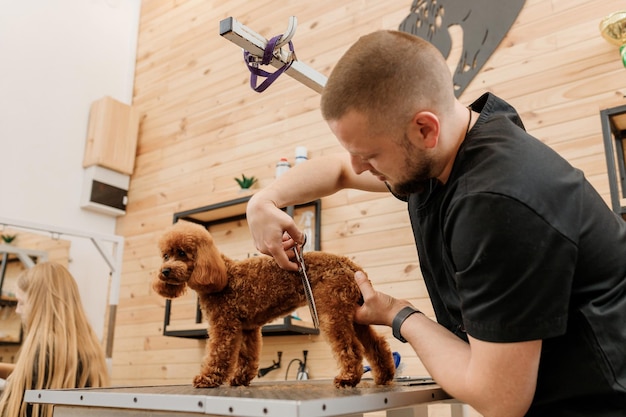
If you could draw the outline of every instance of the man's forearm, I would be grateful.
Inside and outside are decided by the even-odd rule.
[[[408,318],[401,328],[402,335],[412,346],[431,376],[452,396],[461,401],[469,404],[486,416],[523,416],[528,409],[534,396],[541,342],[537,341],[518,343],[495,343],[483,342],[470,338],[470,344],[465,342],[437,323],[420,314],[414,314]]]
[[[256,193],[252,200],[260,199],[267,200],[271,200],[277,207],[282,208],[287,206],[306,203],[331,194],[332,194],[340,189],[338,181],[341,174],[341,166],[338,166],[333,158],[318,158],[307,161],[292,168],[269,185]]]

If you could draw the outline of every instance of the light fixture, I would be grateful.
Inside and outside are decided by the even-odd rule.
[[[623,65],[626,67],[626,11],[618,11],[606,16],[600,23],[600,31],[602,35],[607,41],[620,47],[620,53]]]

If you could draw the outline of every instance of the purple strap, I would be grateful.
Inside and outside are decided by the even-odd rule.
[[[285,64],[274,72],[270,73],[259,68],[259,63],[256,56],[252,55],[248,51],[244,51],[244,59],[250,72],[251,72],[250,83],[251,88],[260,93],[264,91],[285,71],[291,66],[293,60]],[[274,50],[282,35],[277,35],[269,40],[264,50],[263,56],[260,65],[269,65],[272,59]],[[262,77],[266,78],[261,84],[257,86],[257,77]],[[288,43],[290,52],[294,52],[293,44],[290,40]]]

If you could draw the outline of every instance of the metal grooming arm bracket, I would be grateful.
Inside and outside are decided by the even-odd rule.
[[[262,57],[268,40],[259,34],[242,24],[232,17],[229,17],[220,21],[220,35],[257,57]],[[303,63],[295,59],[285,73],[320,94],[327,81],[326,77]],[[288,29],[277,44],[270,64],[276,68],[280,68],[291,61],[292,57],[290,53],[282,50],[281,47],[291,40],[295,32],[297,24],[296,18],[292,16],[289,21]]]

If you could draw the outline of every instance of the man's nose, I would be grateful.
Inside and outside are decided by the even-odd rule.
[[[360,174],[363,172],[367,171],[371,167],[368,162],[357,156],[351,156],[351,164],[353,169],[356,174]]]

